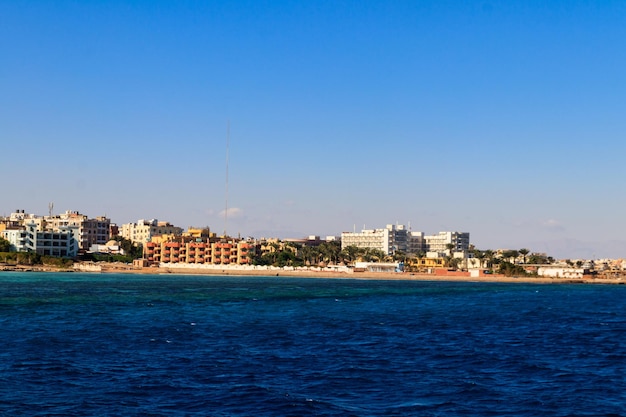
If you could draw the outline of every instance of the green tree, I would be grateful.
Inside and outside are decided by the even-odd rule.
[[[318,248],[320,252],[322,261],[328,264],[332,263],[337,264],[341,250],[341,243],[337,241],[331,241],[329,242],[324,242],[320,244]]]
[[[458,269],[459,264],[461,260],[459,258],[455,258],[450,256],[447,256],[444,261],[447,268],[456,269],[454,270]]]
[[[522,254],[523,260],[524,265],[526,262],[526,256],[530,253],[529,249],[523,248],[518,251],[521,256]]]
[[[393,260],[397,262],[406,262],[408,256],[407,255],[407,254],[402,251],[397,250],[393,255]]]
[[[488,268],[492,268],[495,260],[495,254],[493,250],[488,250],[490,249],[483,251],[484,256],[486,260],[486,267]]]
[[[359,248],[353,245],[350,245],[343,249],[340,253],[340,255],[344,261],[344,262],[348,264],[353,263],[357,260],[359,252]]]
[[[124,238],[120,236],[116,236],[112,239],[118,242],[121,249],[123,249],[126,256],[131,259],[139,259],[143,257],[143,245],[134,243],[130,240]]]
[[[522,266],[513,264],[513,263],[506,261],[501,261],[497,273],[502,274],[509,277],[514,276],[525,276],[529,275]]]
[[[296,257],[295,253],[289,250],[283,250],[278,253],[278,255],[276,259],[275,266],[283,267],[286,266],[292,266],[295,261],[296,261]]]
[[[5,239],[0,237],[0,252],[10,252],[11,245],[9,241]]]
[[[547,257],[543,255],[533,254],[528,257],[528,263],[538,265],[544,264],[548,264],[550,263],[548,257]]]
[[[486,259],[486,253],[483,251],[479,250],[475,253],[475,257],[479,260],[480,264],[481,269],[482,268],[484,264],[484,260]]]

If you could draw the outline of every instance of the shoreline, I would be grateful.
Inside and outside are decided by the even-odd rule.
[[[228,276],[247,276],[280,277],[332,279],[409,281],[477,282],[492,283],[558,284],[599,284],[626,285],[626,275],[612,278],[601,278],[597,277],[581,278],[525,277],[526,276],[510,277],[499,275],[478,276],[474,277],[466,276],[440,275],[411,272],[355,272],[349,273],[332,271],[268,269],[218,268],[185,268],[153,267],[135,268],[131,265],[109,264],[103,264],[91,269],[65,268],[59,268],[37,265],[32,266],[24,265],[0,265],[0,272],[56,272],[106,274],[116,273],[129,274],[183,275]]]
[[[561,284],[626,284],[626,280],[618,278],[612,279],[585,279],[538,277],[508,277],[496,275],[475,277],[446,275],[441,275],[407,272],[359,272],[351,273],[324,271],[304,271],[298,270],[294,271],[286,270],[277,271],[273,270],[245,270],[241,269],[225,270],[186,269],[170,268],[155,268],[156,272],[146,272],[150,273],[180,275],[210,275],[233,276],[255,276],[304,278],[366,280],[418,281],[467,282],[502,283]],[[120,272],[115,270],[106,272]]]

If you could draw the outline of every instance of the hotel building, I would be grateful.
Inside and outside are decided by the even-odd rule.
[[[414,232],[409,230],[403,225],[388,225],[382,229],[365,229],[360,232],[343,232],[341,235],[341,247],[344,249],[349,246],[355,246],[359,248],[370,248],[380,250],[387,254],[391,255],[398,251],[405,253],[436,253],[440,255],[448,252],[448,243],[453,245],[452,252],[467,252],[469,249],[469,233],[449,232],[443,232],[433,235],[426,235],[422,232]]]

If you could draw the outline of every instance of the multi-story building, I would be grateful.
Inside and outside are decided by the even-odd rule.
[[[467,252],[469,249],[469,233],[451,232],[441,232],[435,235],[426,235],[422,232],[418,232],[410,231],[402,225],[388,225],[383,229],[365,229],[360,232],[344,232],[341,236],[341,245],[343,250],[349,246],[355,246],[359,248],[370,248],[380,250],[387,254],[392,254],[398,252],[411,253],[416,254],[421,252],[426,253],[433,253],[440,254],[447,253],[449,244],[453,245],[451,252]]]
[[[248,255],[254,248],[254,244],[246,241],[219,241],[215,242],[203,241],[186,241],[183,239],[176,240],[156,239],[155,240],[144,244],[144,258],[149,264],[168,263],[209,264],[226,265],[231,264],[242,265],[249,264],[250,260]]]
[[[380,250],[387,254],[392,254],[398,251],[404,252],[408,252],[410,247],[410,235],[409,230],[402,225],[388,225],[383,229],[365,229],[360,232],[343,232],[341,235],[341,247],[344,249],[349,246],[354,246],[360,248],[370,248]]]
[[[107,243],[111,236],[110,231],[111,222],[108,218],[101,216],[91,219],[87,216],[82,214],[77,211],[68,211],[59,215],[49,216],[44,216],[45,226],[46,229],[58,230],[63,227],[73,227],[77,229],[76,238],[79,243],[79,249],[83,250],[87,250],[93,245],[103,245]]]
[[[410,231],[408,247],[407,253],[415,254],[424,253],[426,252],[426,246],[424,238],[424,233],[416,231]]]
[[[105,217],[99,217],[92,219],[75,211],[68,211],[59,215],[40,216],[25,213],[24,210],[17,210],[7,218],[3,220],[6,238],[11,242],[12,248],[17,251],[34,251],[40,254],[67,257],[74,257],[80,249],[87,250],[92,244],[105,244],[109,238],[110,220]],[[78,249],[74,250],[75,244]]]
[[[150,242],[153,237],[163,235],[173,235],[178,236],[182,234],[183,229],[179,227],[174,226],[168,222],[159,221],[155,219],[150,220],[138,220],[137,223],[133,223],[123,224],[121,230],[121,236],[126,239],[138,244],[142,244]]]
[[[439,254],[439,255],[454,252],[468,252],[470,243],[470,234],[466,232],[440,232],[435,235],[428,235],[424,236],[425,245],[427,252]],[[452,245],[450,250],[448,245]]]
[[[34,252],[40,255],[72,258],[77,256],[79,247],[78,242],[76,238],[77,228],[70,226],[63,226],[54,231],[50,230],[41,231],[35,223],[30,223],[26,225],[25,251]]]
[[[28,234],[25,228],[21,227],[13,227],[9,228],[4,228],[1,233],[1,236],[10,243],[11,251],[17,252],[26,251],[26,245]]]

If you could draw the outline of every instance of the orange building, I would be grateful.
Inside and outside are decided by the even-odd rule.
[[[160,241],[156,240],[144,244],[144,257],[150,264],[167,263],[208,264],[226,265],[230,264],[243,265],[251,263],[248,255],[254,248],[254,244],[245,241],[209,242],[164,240]]]

